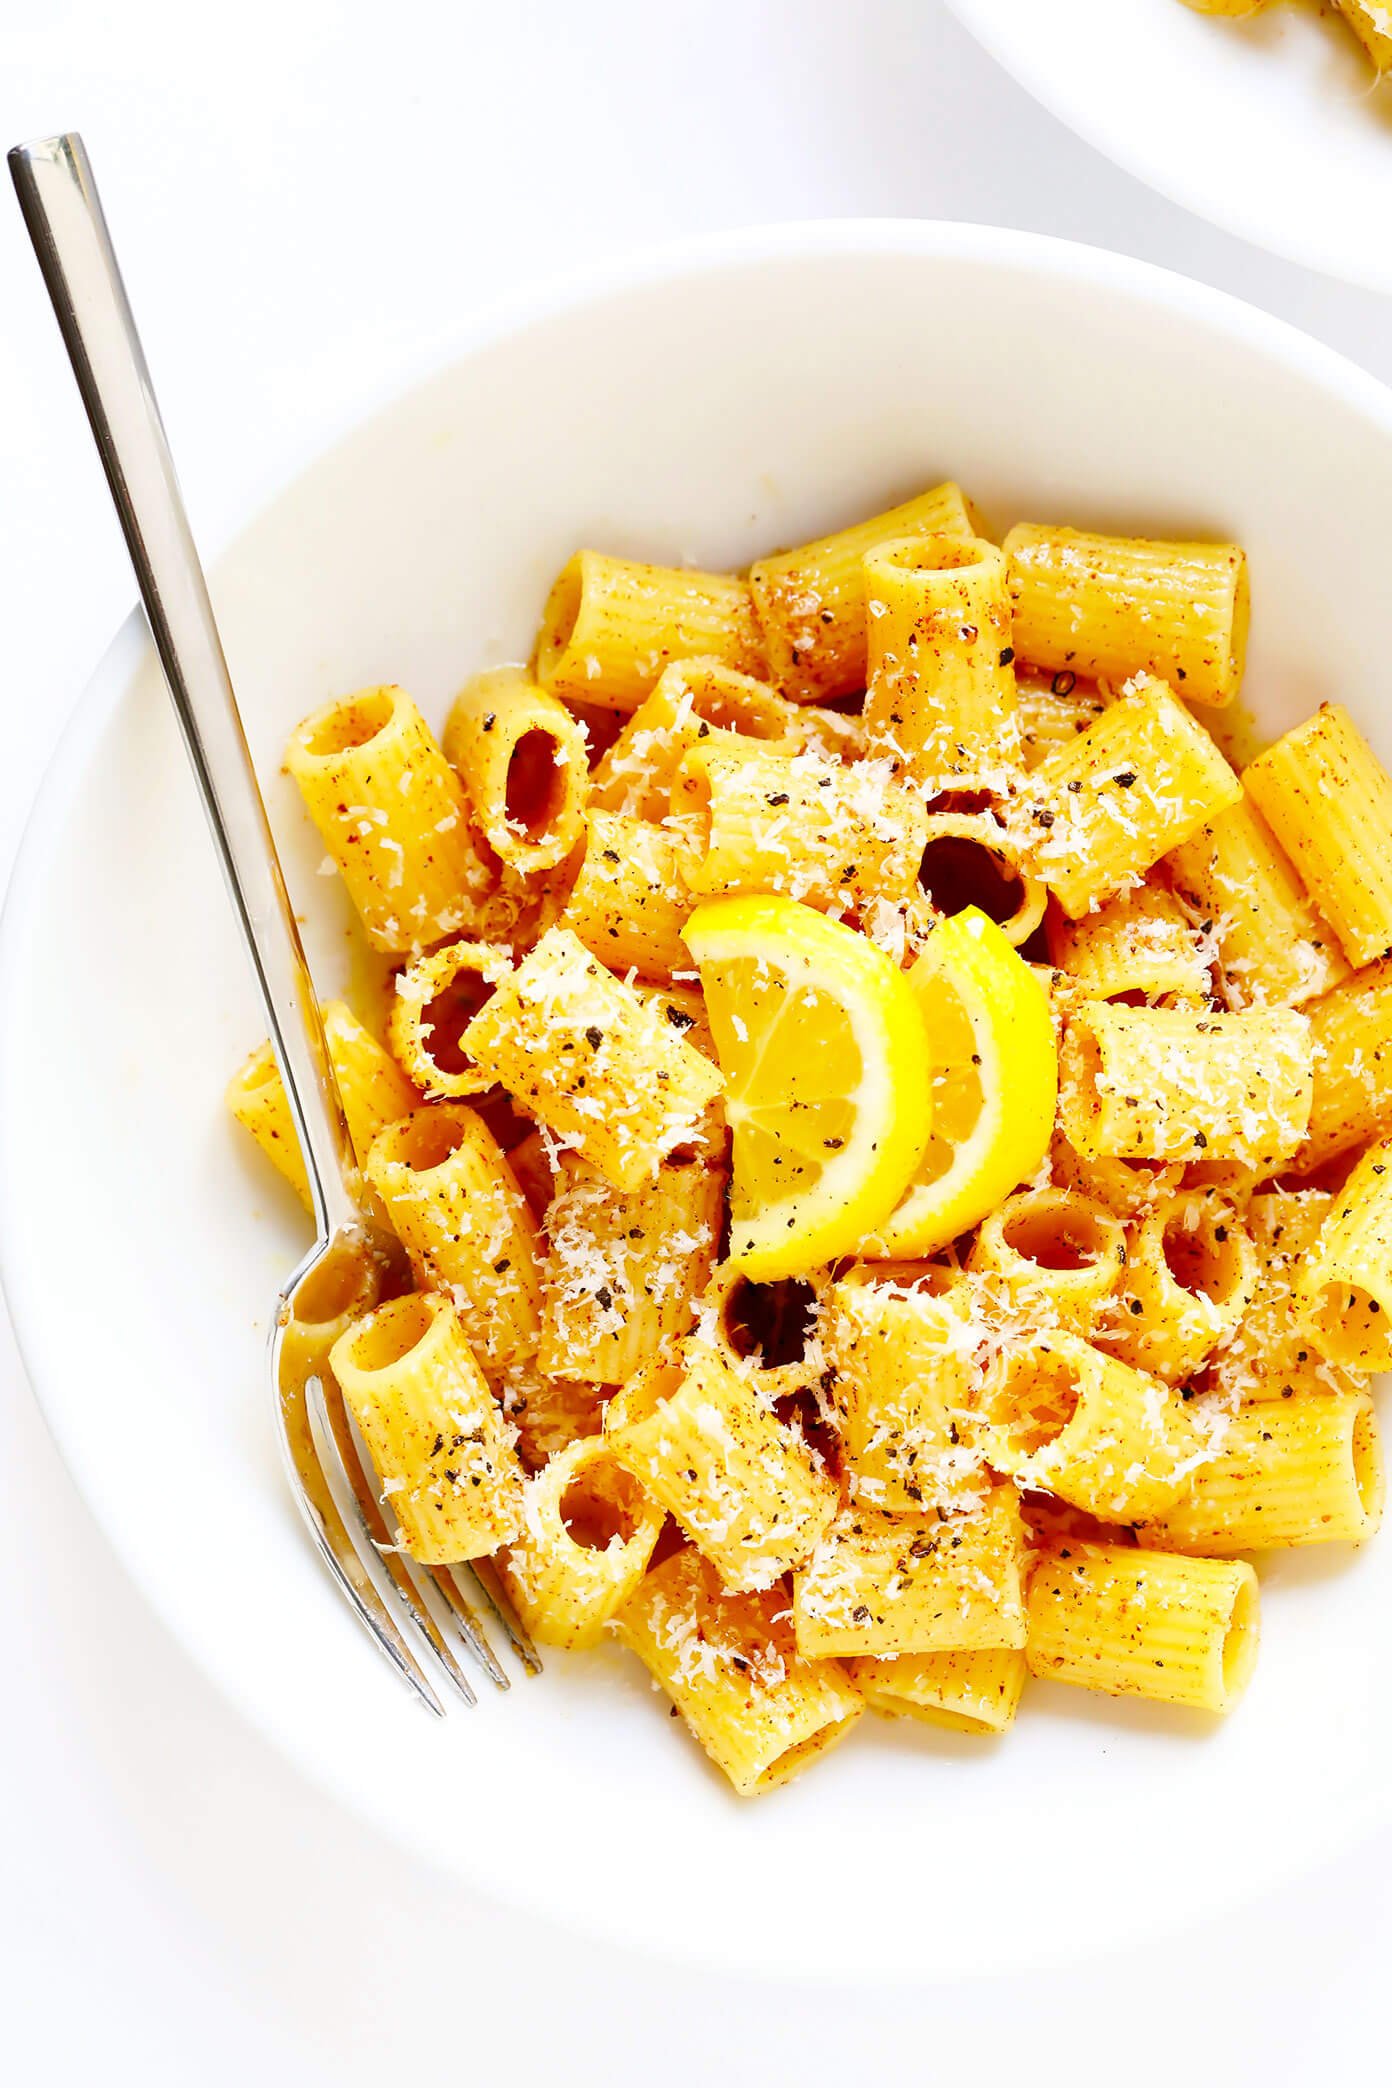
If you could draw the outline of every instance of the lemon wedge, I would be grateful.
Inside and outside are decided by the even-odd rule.
[[[903,1197],[887,1220],[868,1229],[857,1250],[869,1256],[902,1257],[932,1254],[984,1217],[1039,1168],[1051,1142],[1057,1095],[1057,1052],[1048,998],[1041,983],[996,926],[981,910],[969,907],[938,925],[906,977],[923,1013],[932,1061],[933,1128],[923,1159]]]
[[[862,935],[791,899],[739,896],[705,904],[687,922],[684,937],[700,969],[709,1018],[726,1087],[725,1106],[733,1137],[730,1259],[760,1281],[801,1273],[849,1251],[858,1239],[888,1219],[923,1158],[929,1134],[931,1061],[924,1020],[907,975]]]

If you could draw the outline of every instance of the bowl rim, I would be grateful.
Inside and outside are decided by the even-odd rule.
[[[1332,282],[1384,295],[1392,291],[1392,255],[1379,267],[1377,246],[1368,243],[1366,263],[1360,267],[1347,253],[1333,260],[1316,238],[1290,234],[1244,202],[1242,188],[1186,179],[1186,157],[1179,151],[1164,159],[1127,152],[1124,102],[1070,93],[1066,65],[1053,70],[1036,62],[1030,50],[1022,51],[1010,32],[997,0],[946,0],[951,12],[993,61],[1046,112],[1122,172],[1206,224],[1265,253],[1306,268]]]
[[[448,325],[348,407],[323,415],[232,528],[207,550],[210,571],[258,520],[272,500],[346,437],[417,387],[543,318],[595,304],[646,285],[741,266],[884,254],[935,262],[965,261],[1118,293],[1157,309],[1180,312],[1306,378],[1392,436],[1392,390],[1344,355],[1283,320],[1222,291],[1131,256],[1031,232],[939,220],[835,219],[768,224],[660,245],[530,285]],[[241,1718],[312,1782],[388,1838],[429,1862],[432,1854],[392,1815],[337,1779],[332,1762],[306,1748],[304,1736],[234,1661],[221,1659],[216,1635],[199,1633],[194,1606],[181,1600],[179,1574],[158,1571],[124,1542],[119,1492],[47,1386],[62,1378],[63,1366],[41,1298],[26,1280],[20,1197],[9,1142],[0,1123],[0,1285],[28,1382],[61,1460],[130,1580],[185,1654]],[[83,783],[91,747],[124,699],[136,671],[149,657],[148,630],[138,607],[126,617],[94,669],[57,740],[21,836],[0,915],[0,1098],[13,1090],[18,1032],[16,984],[36,930],[35,900],[63,834],[71,801]],[[520,1886],[448,1867],[474,1893],[570,1928],[570,1918],[545,1909]],[[1366,1808],[1341,1822],[1341,1844],[1369,1824]],[[629,1938],[626,1944],[662,1955],[661,1938]],[[1230,1899],[1243,1901],[1248,1886],[1234,1879]]]

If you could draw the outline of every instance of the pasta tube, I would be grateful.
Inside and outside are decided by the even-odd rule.
[[[1042,761],[1027,781],[1025,803],[1036,832],[1036,869],[1071,918],[1080,919],[1118,891],[1139,881],[1152,866],[1240,796],[1241,786],[1222,754],[1163,683],[1142,675],[1083,734]]]
[[[1271,1191],[1252,1197],[1244,1217],[1256,1260],[1256,1277],[1251,1298],[1211,1364],[1210,1375],[1216,1389],[1234,1401],[1285,1399],[1304,1392],[1361,1390],[1358,1374],[1328,1362],[1311,1336],[1295,1286],[1297,1275],[1315,1245],[1335,1200],[1327,1191]]]
[[[467,1334],[487,1374],[495,1379],[511,1365],[536,1355],[540,1324],[540,1290],[535,1223],[499,1145],[480,1117],[464,1103],[442,1103],[421,1109],[382,1130],[370,1149],[365,1170],[411,1260],[418,1284],[447,1290],[458,1306]]]
[[[693,1134],[706,1107],[722,1089],[721,1075],[657,1006],[602,967],[573,933],[559,926],[549,931],[469,1024],[462,1047],[530,1113],[622,1190],[634,1190],[653,1177],[661,1161]]]
[[[638,1588],[663,1526],[664,1512],[616,1462],[606,1441],[596,1436],[573,1441],[526,1483],[521,1500],[520,1532],[498,1559],[500,1575],[524,1627],[539,1644],[584,1650],[598,1644],[608,1621]]]
[[[1026,771],[1033,771],[1052,753],[1068,745],[1100,717],[1108,704],[1094,683],[1082,681],[1069,670],[1050,677],[1016,665],[1016,685],[1021,737],[1021,760]]]
[[[463,788],[411,699],[400,688],[384,686],[361,691],[314,713],[291,735],[285,763],[344,881],[373,947],[396,954],[413,950],[474,926],[475,904],[488,886],[488,872],[473,840]]]
[[[873,1275],[855,1268],[830,1288],[824,1336],[845,1475],[852,1501],[892,1512],[910,1512],[960,1504],[964,1481],[976,1481],[976,1459],[958,1447],[957,1418],[969,1406],[972,1386],[970,1346],[961,1303],[962,1285],[927,1266],[916,1281],[896,1282],[882,1266]]]
[[[1316,1346],[1332,1363],[1374,1372],[1392,1368],[1392,1140],[1375,1145],[1365,1152],[1337,1197],[1297,1278],[1297,1295]]]
[[[1062,918],[1050,932],[1051,955],[1079,994],[1099,1001],[1140,996],[1149,1004],[1207,1007],[1212,987],[1209,966],[1193,926],[1178,901],[1164,887],[1145,885],[1122,893],[1075,922]]]
[[[356,1323],[334,1343],[329,1362],[381,1480],[385,1509],[400,1525],[399,1540],[411,1556],[425,1564],[445,1564],[484,1556],[516,1536],[520,1528],[523,1474],[500,1411],[477,1364],[461,1320],[445,1297],[420,1291],[385,1305]]]
[[[651,1571],[614,1621],[616,1636],[638,1657],[671,1700],[700,1745],[741,1796],[755,1795],[789,1781],[844,1737],[864,1709],[858,1693],[836,1663],[805,1660],[798,1652],[787,1619],[784,1592],[730,1594],[701,1554],[686,1547]]]
[[[1314,1079],[1308,1137],[1291,1163],[1293,1172],[1308,1174],[1364,1144],[1392,1132],[1392,959],[1385,959],[1345,980],[1309,1008]]]
[[[969,508],[959,487],[949,481],[910,501],[828,537],[756,562],[750,570],[750,584],[774,679],[788,697],[800,703],[829,701],[864,689],[867,676],[867,618],[864,559],[880,545],[914,535],[949,535],[971,538],[975,534]]]
[[[921,800],[867,768],[847,767],[755,746],[739,750],[706,742],[692,749],[683,760],[673,798],[673,811],[691,824],[693,847],[686,875],[691,890],[702,895],[778,892],[824,909],[844,908],[876,898],[907,899],[918,894],[918,873],[928,832]]]
[[[392,1052],[413,1083],[431,1100],[457,1099],[483,1093],[492,1084],[461,1048],[463,1030],[511,967],[508,953],[495,945],[459,940],[416,959],[397,975],[388,1032]]]
[[[1229,1160],[1268,1171],[1300,1146],[1309,1125],[1313,1081],[1309,1018],[1281,1007],[1228,1014],[1118,1006],[1088,1001],[1075,1008],[1067,1024],[1060,1060],[1060,1120],[1069,1143],[1083,1155],[1166,1161]]]
[[[1160,1513],[1180,1495],[1202,1455],[1198,1435],[1183,1402],[1161,1382],[1067,1333],[1049,1332],[1022,1339],[1001,1349],[988,1367],[977,1424],[978,1439],[989,1464],[1021,1485],[1050,1493],[1102,1520],[1128,1522]]]
[[[1106,1207],[1073,1189],[1050,1186],[1022,1190],[1011,1196],[982,1222],[967,1265],[984,1278],[1010,1315],[1027,1315],[1036,1326],[1090,1333],[1124,1273],[1127,1257],[1124,1227]]]
[[[1028,1600],[1029,1633],[1025,1656],[1030,1674],[1116,1695],[1132,1695],[1217,1713],[1229,1712],[1246,1687],[1255,1664],[1259,1631],[1259,1592],[1255,1573],[1247,1563],[1181,1557],[1115,1545],[1074,1545],[1040,1557],[1031,1575]]]
[[[1298,870],[1314,902],[1334,930],[1350,963],[1359,966],[1385,954],[1392,945],[1392,781],[1343,707],[1327,704],[1276,742],[1244,770],[1243,783]]]
[[[1108,1348],[1136,1367],[1177,1384],[1189,1379],[1221,1343],[1236,1335],[1253,1296],[1259,1273],[1258,1251],[1234,1207],[1209,1188],[1183,1192],[1154,1211],[1138,1229],[1131,1244],[1121,1294],[1104,1340]]]
[[[325,1002],[321,1011],[330,1060],[336,1077],[355,1154],[361,1163],[379,1129],[415,1108],[419,1099],[406,1076],[342,1001]],[[224,1095],[228,1109],[297,1192],[308,1210],[310,1202],[308,1182],[284,1085],[270,1043],[264,1043],[250,1055],[228,1085]]]
[[[639,819],[661,821],[668,812],[672,785],[684,754],[699,742],[723,736],[759,740],[795,752],[800,732],[798,711],[764,683],[709,658],[674,662],[631,716],[593,771],[590,807]]]
[[[1245,1406],[1232,1418],[1218,1447],[1174,1505],[1141,1529],[1143,1544],[1226,1558],[1252,1549],[1362,1540],[1374,1534],[1381,1520],[1383,1500],[1382,1461],[1373,1407],[1367,1395],[1316,1392]]]
[[[627,1382],[650,1357],[663,1355],[691,1329],[694,1301],[710,1279],[723,1212],[724,1172],[697,1162],[662,1166],[653,1181],[632,1192],[617,1191],[604,1177],[572,1160],[563,1160],[561,1189],[547,1214],[548,1257],[545,1263],[539,1363],[544,1371],[610,1385]]]
[[[1008,1729],[1014,1720],[1027,1672],[1025,1654],[1019,1649],[984,1649],[900,1655],[886,1659],[863,1658],[850,1663],[850,1676],[869,1709],[886,1716],[907,1717],[944,1729],[973,1734],[999,1734]]]
[[[538,681],[556,697],[604,710],[634,712],[674,660],[708,657],[745,674],[759,675],[765,658],[748,583],[729,575],[649,565],[583,549],[569,561],[554,584],[544,609],[534,665]]]
[[[1326,991],[1349,970],[1330,927],[1320,917],[1286,856],[1248,796],[1205,824],[1169,855],[1168,863],[1176,887],[1215,939],[1231,1005],[1302,1005]]]
[[[894,1516],[854,1505],[841,1511],[793,1580],[793,1617],[798,1649],[806,1657],[861,1655],[878,1657],[937,1651],[1020,1647],[1026,1638],[1022,1585],[1023,1528],[1015,1489],[996,1486],[966,1513]]]
[[[1009,942],[1017,948],[1028,941],[1043,919],[1049,894],[1033,870],[1030,854],[1013,834],[989,813],[929,811],[924,822],[918,884],[932,909],[948,916],[973,905],[997,923]]]
[[[586,850],[560,922],[609,968],[621,973],[633,970],[650,980],[663,980],[692,966],[681,932],[695,905],[683,869],[688,853],[675,835],[642,819],[592,809],[585,817]]]
[[[868,614],[865,718],[871,750],[890,759],[896,773],[933,790],[1007,787],[1020,758],[1020,726],[1015,686],[1006,560],[998,548],[979,539],[942,535],[903,537],[878,546],[864,558],[864,584]]]
[[[442,738],[443,751],[460,775],[480,830],[499,860],[527,875],[560,864],[578,842],[590,775],[585,730],[557,696],[537,687],[522,669],[506,668],[473,676],[454,702]]]
[[[1119,682],[1140,673],[1172,682],[1188,702],[1221,706],[1231,702],[1241,684],[1250,610],[1246,556],[1237,545],[1110,538],[1061,527],[1019,524],[1005,538],[1014,610],[1014,642],[1021,659],[1037,667]]]
[[[837,1488],[798,1433],[783,1425],[742,1374],[710,1346],[694,1340],[682,1347],[680,1366],[655,1365],[625,1388],[617,1425],[607,1432],[615,1455],[645,1489],[671,1513],[731,1589],[764,1589],[807,1556],[837,1510]]]

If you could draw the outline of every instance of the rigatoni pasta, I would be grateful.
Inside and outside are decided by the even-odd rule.
[[[561,699],[622,713],[635,710],[673,660],[707,656],[745,673],[758,674],[764,655],[748,583],[731,575],[659,567],[583,549],[561,571],[548,598],[536,647],[535,670],[542,686]]]
[[[557,696],[539,688],[523,670],[505,668],[480,674],[467,683],[452,705],[442,742],[443,752],[460,774],[481,832],[494,853],[514,870],[528,872],[549,869],[560,863],[580,838],[588,775],[586,737],[582,726]]]
[[[1231,1557],[1253,1549],[1365,1540],[1377,1531],[1383,1507],[1383,1472],[1377,1425],[1372,1403],[1367,1394],[1312,1392],[1243,1407],[1230,1421],[1215,1452],[1202,1463],[1188,1491],[1139,1533],[1145,1545],[1203,1556]]]
[[[1263,813],[1276,839],[1292,858],[1312,898],[1333,929],[1352,965],[1362,965],[1387,953],[1392,944],[1392,783],[1343,706],[1327,704],[1276,742],[1243,771],[1243,785]]]
[[[1070,917],[1077,920],[1117,893],[1139,882],[1154,864],[1240,796],[1241,786],[1226,760],[1164,683],[1142,675],[1081,735],[1043,760],[1029,778],[1024,810],[1035,828],[1036,869]]]
[[[520,1528],[523,1476],[500,1411],[479,1367],[459,1316],[444,1297],[419,1292],[382,1306],[346,1330],[334,1344],[329,1362],[382,1481],[386,1507],[400,1526],[403,1548],[424,1564],[446,1564],[485,1556],[511,1540]]]
[[[1250,1565],[1103,1545],[1075,1545],[1041,1556],[1029,1577],[1027,1663],[1030,1674],[1117,1695],[1132,1695],[1212,1712],[1228,1712],[1247,1684],[1256,1658],[1259,1623],[1257,1578]]]
[[[1230,703],[1240,687],[1245,657],[1250,598],[1245,553],[1236,545],[1103,537],[1068,528],[1021,523],[1010,531],[1004,542],[1014,608],[1014,645],[1021,659],[1036,667],[1116,681],[1147,674],[1172,683],[1186,701],[1221,706]]]
[[[328,1049],[354,1151],[361,1163],[379,1129],[414,1109],[420,1099],[410,1081],[343,1001],[325,1002],[321,1012]],[[288,1097],[269,1041],[250,1054],[225,1090],[226,1105],[309,1208],[308,1180],[296,1138]]]
[[[713,658],[674,661],[635,711],[595,766],[590,793],[591,808],[661,822],[669,810],[672,784],[685,753],[696,743],[724,735],[758,740],[796,751],[804,734],[798,711],[766,684]]]
[[[1231,1005],[1304,1005],[1346,977],[1348,967],[1335,938],[1247,793],[1173,849],[1167,860],[1173,882],[1205,934],[1213,938]]]
[[[521,1621],[542,1644],[582,1652],[611,1635],[640,1659],[736,1791],[764,1792],[803,1770],[871,1712],[967,1735],[1003,1734],[1038,1677],[1220,1713],[1238,1701],[1257,1649],[1256,1575],[1239,1553],[1369,1537],[1381,1516],[1382,1472],[1368,1373],[1392,1353],[1392,785],[1345,713],[1330,705],[1248,764],[1243,783],[1190,707],[1230,703],[1241,679],[1248,581],[1240,549],[1021,525],[996,547],[954,483],[737,575],[580,551],[554,586],[530,671],[501,669],[466,682],[439,744],[400,690],[374,687],[326,708],[297,732],[289,761],[378,952],[388,955],[386,1049],[338,1003],[324,1009],[330,1050],[365,1179],[407,1254],[416,1292],[381,1305],[379,1283],[329,1288],[284,1339],[295,1370],[339,1379],[402,1547],[432,1568],[488,1556]],[[264,1048],[228,1090],[232,1110],[303,1190],[284,1091]]]
[[[621,1189],[633,1190],[652,1178],[663,1159],[692,1135],[706,1107],[720,1091],[722,1077],[659,1010],[599,964],[572,931],[558,926],[548,933],[467,1027],[462,1047],[544,1125]]]
[[[970,539],[975,533],[969,507],[959,487],[949,481],[912,500],[823,539],[756,561],[749,572],[755,607],[773,677],[785,695],[800,703],[838,699],[866,687],[868,649],[864,559],[882,544],[914,535],[952,535]]]
[[[862,1700],[839,1663],[805,1659],[795,1645],[782,1593],[732,1593],[697,1551],[685,1547],[649,1574],[615,1620],[618,1639],[638,1656],[705,1750],[741,1796],[756,1795],[786,1782],[844,1738],[863,1711]]]
[[[1308,1131],[1313,1089],[1313,1057],[1308,1019],[1295,1011],[1273,1008],[1226,1014],[1086,1002],[1075,1007],[1068,1018],[1060,1061],[1060,1119],[1071,1146],[1086,1156],[1168,1161],[1231,1160],[1249,1168],[1270,1170],[1297,1151]]]
[[[473,836],[464,789],[409,696],[401,688],[384,686],[365,690],[316,712],[295,730],[285,762],[345,884],[373,947],[392,953],[412,951],[475,924],[475,905],[487,889],[488,873]]]
[[[864,561],[868,646],[865,713],[870,749],[889,758],[895,772],[934,790],[993,787],[1007,790],[1020,756],[1020,728],[1014,676],[1006,561],[999,548],[978,539],[941,535],[899,538],[876,547]]]

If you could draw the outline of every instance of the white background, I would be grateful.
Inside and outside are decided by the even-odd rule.
[[[189,0],[0,0],[0,142],[79,126],[95,159],[199,534],[211,551],[309,439],[332,430],[383,372],[408,371],[495,293],[642,243],[774,218],[909,214],[993,221],[1119,248],[1213,282],[1295,321],[1392,380],[1392,308],[1249,250],[1149,195],[1032,107],[933,0],[256,0],[216,9]],[[385,2079],[592,2083],[823,2083],[899,2061],[910,2080],[1071,2082],[1339,2082],[1387,2068],[1392,1930],[1392,1840],[1371,1845],[1224,1923],[1069,1974],[895,1992],[698,1983],[656,1961],[605,1959],[588,1945],[484,1907],[379,1841],[304,1784],[225,1708],[130,1590],[53,1453],[6,1331],[0,1337],[0,2075],[39,2083],[363,2083]],[[107,500],[15,209],[0,192],[0,869],[6,872],[44,766],[84,678],[133,596]],[[89,1004],[77,979],[68,1004],[41,1017],[85,1026],[99,1080],[103,1033],[121,1014]],[[1050,1885],[1024,1850],[1001,1891],[1029,1894],[1050,1928]],[[82,1257],[102,1251],[77,1218],[66,1253],[80,1311]],[[1146,1892],[1117,1849],[1117,1895]],[[855,1908],[823,1907],[808,1919],[854,1922]]]

